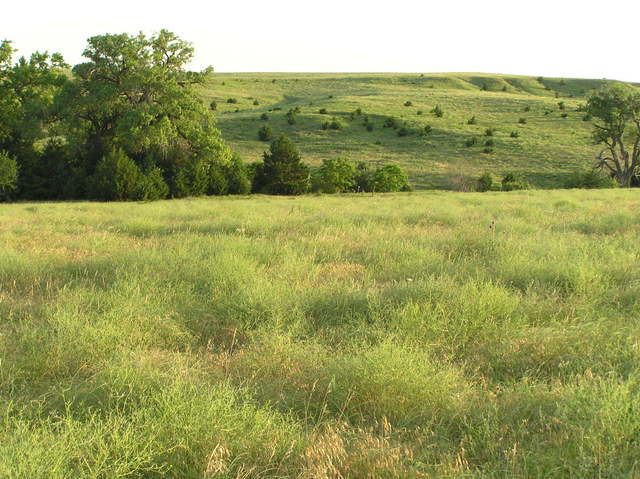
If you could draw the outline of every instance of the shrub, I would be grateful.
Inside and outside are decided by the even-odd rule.
[[[490,138],[486,140],[484,144],[485,147],[493,147],[495,143],[493,139],[491,138]]]
[[[115,149],[101,158],[97,165],[91,180],[92,185],[90,193],[92,198],[109,201],[112,200],[122,201],[144,199],[145,178],[140,169],[133,160],[126,155],[122,149]]]
[[[251,180],[248,166],[243,162],[239,155],[234,153],[228,165],[225,166],[228,186],[228,194],[234,194],[245,195],[251,193]]]
[[[510,133],[510,137],[513,138],[518,138],[520,135],[518,131],[513,131]]]
[[[592,116],[588,114],[587,114],[582,117],[583,122],[584,121],[590,121],[592,120]]]
[[[568,113],[564,112],[561,114],[562,119],[563,118],[567,118],[568,117]]]
[[[531,109],[531,107],[527,105],[528,106],[525,106],[523,111],[525,112],[529,112]]]
[[[288,125],[292,125],[295,124],[297,120],[295,110],[291,109],[287,112],[286,116]]]
[[[437,118],[441,118],[444,116],[444,112],[439,105],[436,105],[431,111]]]
[[[268,123],[259,129],[258,133],[258,137],[260,141],[271,141],[273,138],[273,132],[271,127]]]
[[[501,179],[502,190],[505,191],[521,190],[528,189],[529,187],[528,183],[517,174],[515,173],[508,173]]]
[[[617,182],[612,178],[601,170],[595,169],[588,169],[590,170],[577,171],[572,174],[566,184],[566,188],[596,189],[599,188],[613,188],[617,186]]]
[[[494,151],[493,147],[486,147],[483,149],[483,153],[488,154],[492,154]]]
[[[260,117],[260,120],[264,121],[268,121],[269,119],[269,117],[267,113],[262,113]]]
[[[374,130],[374,125],[371,123],[367,123],[366,126],[367,131],[370,132]]]
[[[317,192],[330,193],[340,193],[354,190],[356,183],[356,168],[353,163],[344,158],[339,158],[335,159],[327,159],[323,160],[323,164],[313,176],[313,190]]]
[[[323,108],[319,109],[319,114],[328,114],[328,112],[326,108]]]
[[[405,107],[411,107],[413,105],[411,101],[406,101],[404,104]]]
[[[468,147],[472,147],[478,144],[478,138],[474,136],[470,138],[465,141],[465,146]]]
[[[490,127],[485,130],[485,136],[490,137],[494,136],[495,132],[496,132],[495,128]]]
[[[354,113],[355,113],[356,116],[361,116],[362,114],[363,113],[361,108],[357,108]]]
[[[208,186],[206,192],[207,195],[224,195],[228,193],[229,185],[226,168],[224,168],[217,164],[211,164],[208,169]]]
[[[293,142],[285,136],[283,134],[271,143],[270,147],[270,151],[263,154],[263,165],[261,168],[261,177],[257,180],[263,185],[260,191],[271,194],[282,195],[298,195],[307,192],[309,188],[309,169],[301,160],[300,156]]]
[[[142,197],[137,199],[148,200],[157,200],[166,198],[169,194],[169,188],[163,177],[162,171],[160,168],[153,166],[146,174],[144,178],[144,182],[141,194]]]
[[[385,121],[383,126],[385,127],[383,128],[390,128],[395,129],[398,127],[397,122],[393,117],[388,117]]]
[[[330,123],[329,122],[328,128],[332,130],[341,130],[343,127],[342,123],[341,123],[335,118],[334,117]]]
[[[560,110],[565,110],[566,106],[565,108],[565,103],[562,101],[558,102],[559,111]]]
[[[16,160],[14,159],[5,151],[0,150],[0,200],[5,200],[9,199],[11,194],[16,190],[18,181],[18,166]]]
[[[477,179],[477,191],[482,192],[491,191],[493,184],[493,176],[490,172],[485,172]]]
[[[419,116],[423,115],[423,110],[417,110],[416,114]]]
[[[253,102],[253,104],[254,106],[258,106],[260,104],[259,100],[255,99]]]
[[[400,137],[404,137],[409,135],[410,133],[409,129],[406,127],[404,126],[399,129],[398,128],[397,135]]]
[[[518,123],[521,124],[525,124],[527,123],[527,119],[525,118],[519,118]]]
[[[476,117],[474,116],[472,116],[467,122],[468,125],[475,125],[477,122]]]
[[[237,104],[238,102],[239,101],[235,98],[228,98],[227,101],[228,104]]]
[[[433,130],[432,126],[430,125],[426,125],[423,130],[423,133],[421,133],[425,136],[430,134]]]
[[[372,176],[372,183],[371,181],[372,190],[376,192],[386,192],[409,191],[410,187],[408,182],[408,178],[405,172],[398,165],[386,165],[376,169]]]
[[[217,102],[214,100],[210,102],[210,110],[213,111],[217,111]]]
[[[505,84],[502,88],[503,93],[504,92],[507,92],[508,90],[508,88]]]

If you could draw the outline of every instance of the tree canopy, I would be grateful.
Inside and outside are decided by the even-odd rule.
[[[604,145],[598,156],[598,166],[609,172],[622,187],[630,187],[640,173],[640,93],[622,85],[610,85],[591,95],[588,99],[585,110],[594,120],[594,127],[593,136],[596,143]]]

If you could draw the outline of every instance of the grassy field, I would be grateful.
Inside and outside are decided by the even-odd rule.
[[[640,196],[632,190],[472,193],[424,192],[410,194],[283,198],[266,197],[178,200],[148,204],[50,203],[2,205],[0,211],[0,477],[5,478],[544,478],[640,478]]]
[[[275,133],[286,133],[297,143],[306,162],[316,166],[324,159],[341,156],[374,163],[393,162],[405,167],[415,188],[450,188],[459,183],[461,174],[476,177],[486,170],[498,174],[512,171],[519,172],[537,187],[562,187],[571,171],[591,165],[598,150],[590,138],[591,122],[583,120],[584,114],[576,111],[593,89],[602,85],[602,80],[558,79],[540,79],[531,77],[477,74],[297,74],[216,74],[215,79],[202,90],[203,98],[217,101],[219,126],[230,145],[248,161],[259,160],[268,145],[258,140],[257,132],[264,123],[259,117],[265,112]],[[412,131],[409,136],[398,137],[397,130],[382,127],[387,117],[392,117]],[[495,128],[493,153],[483,153],[486,128]],[[322,123],[335,117],[345,125],[341,131],[322,130]],[[285,116],[288,109],[300,107],[296,125],[288,125]],[[444,111],[444,116],[438,119],[431,111],[438,104]],[[479,141],[475,147],[465,147],[466,141],[476,135]],[[375,128],[369,132],[363,125],[366,114]],[[350,121],[349,114],[360,108],[364,114]],[[429,124],[433,131],[424,137],[419,134]],[[475,116],[477,123],[469,125],[468,120]],[[227,99],[235,99],[238,103],[227,103]],[[324,107],[328,114],[318,113]],[[561,111],[558,102],[565,102]],[[403,106],[408,100],[413,106]],[[517,138],[510,137],[515,130]]]

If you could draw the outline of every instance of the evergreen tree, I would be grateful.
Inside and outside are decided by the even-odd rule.
[[[309,191],[310,181],[309,168],[302,162],[299,154],[293,142],[285,136],[282,135],[271,143],[269,152],[265,152],[263,156],[264,162],[262,173],[264,180],[263,192],[271,194],[282,195],[298,195]]]

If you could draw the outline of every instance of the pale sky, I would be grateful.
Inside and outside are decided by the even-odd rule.
[[[640,82],[639,27],[640,2],[636,0],[537,0],[525,2],[518,0],[432,1],[289,0],[253,1],[243,0],[175,1],[103,0],[98,2],[69,0],[47,1],[4,1],[0,21],[0,39],[13,40],[19,55],[38,50],[59,51],[71,65],[79,62],[88,37],[105,33],[153,33],[165,27],[194,44],[196,56],[191,68],[200,69],[210,65],[220,72],[478,72],[518,74],[553,77],[606,78]]]

